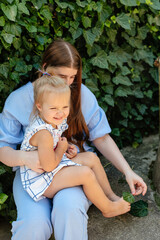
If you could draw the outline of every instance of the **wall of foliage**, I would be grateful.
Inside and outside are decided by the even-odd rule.
[[[157,70],[153,65],[155,59],[160,53],[160,5],[159,0],[100,0],[96,1],[88,0],[72,0],[68,1],[52,0],[1,0],[0,7],[0,52],[1,56],[0,61],[0,111],[2,111],[4,102],[9,93],[18,87],[34,79],[36,71],[40,65],[41,60],[41,56],[47,46],[54,38],[62,38],[74,44],[82,56],[83,64],[83,81],[91,90],[96,96],[100,105],[105,111],[112,129],[112,135],[120,148],[131,143],[135,148],[141,143],[143,136],[157,132],[158,124],[158,77]],[[10,170],[4,166],[0,166],[0,200],[1,214],[5,215],[7,210],[7,215],[13,219],[15,215],[11,194],[4,177]],[[6,202],[11,202],[10,206],[5,203],[6,197],[2,192],[6,193],[10,196]],[[13,179],[10,175],[9,183]]]

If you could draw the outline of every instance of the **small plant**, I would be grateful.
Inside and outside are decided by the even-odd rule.
[[[3,209],[3,205],[6,200],[7,200],[8,196],[6,194],[2,193],[0,193],[0,210]]]
[[[135,202],[135,198],[134,197],[131,193],[125,192],[124,191],[122,195],[124,200],[132,204],[133,203]]]
[[[143,217],[148,215],[148,203],[142,200],[140,200],[135,202],[135,198],[131,193],[125,192],[122,195],[124,200],[130,203],[131,203],[131,209],[129,213],[134,216],[137,217]]]

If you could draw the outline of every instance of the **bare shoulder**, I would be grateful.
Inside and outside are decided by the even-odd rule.
[[[30,140],[30,144],[33,146],[37,146],[36,147],[40,145],[47,146],[45,145],[49,145],[53,146],[53,138],[50,132],[46,129],[41,129],[43,130],[40,130],[34,134]]]

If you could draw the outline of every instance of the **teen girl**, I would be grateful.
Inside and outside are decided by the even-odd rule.
[[[74,142],[78,143],[86,140],[84,136],[94,143],[95,147],[124,174],[129,185],[132,193],[136,195],[141,194],[145,194],[147,189],[146,185],[142,179],[132,170],[124,158],[113,140],[110,136],[110,128],[104,112],[99,106],[94,95],[81,83],[82,66],[80,57],[76,49],[70,44],[62,40],[57,40],[48,46],[44,54],[42,62],[45,72],[48,67],[52,68],[54,74],[64,79],[67,84],[71,86],[71,110],[68,119],[69,127],[65,134],[69,142]],[[12,223],[12,240],[26,240],[30,239],[35,240],[48,240],[52,233],[52,226],[53,224],[55,240],[88,240],[87,227],[88,218],[87,213],[90,204],[82,188],[78,186],[64,189],[60,191],[54,196],[52,202],[47,198],[41,200],[36,203],[24,190],[21,183],[19,168],[14,168],[16,172],[13,188],[15,202],[17,207],[17,220]],[[33,84],[30,82],[12,93],[6,101],[3,112],[0,116],[0,160],[5,164],[12,167],[21,166],[25,165],[39,173],[43,173],[44,171],[40,163],[37,151],[29,151],[15,150],[17,145],[22,142],[25,129],[29,122],[29,117],[32,110],[34,101],[33,96]]]

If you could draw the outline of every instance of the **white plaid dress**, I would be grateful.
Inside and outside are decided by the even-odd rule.
[[[49,172],[45,172],[41,174],[35,172],[26,166],[21,166],[20,169],[21,179],[23,187],[33,199],[33,200],[38,201],[44,198],[43,194],[47,188],[48,188],[52,181],[55,174],[62,168],[66,166],[76,165],[80,166],[80,164],[77,164],[72,161],[64,154],[60,163],[59,164],[53,171]],[[55,148],[57,145],[59,138],[62,134],[68,127],[67,123],[65,118],[62,124],[59,125],[57,129],[53,128],[52,125],[45,123],[38,115],[31,124],[27,127],[25,132],[24,139],[21,145],[21,150],[28,151],[32,151],[37,150],[37,147],[30,145],[29,141],[34,134],[40,130],[45,129],[47,129],[52,135],[54,139],[54,144],[53,148]]]

